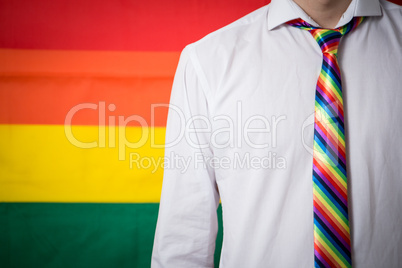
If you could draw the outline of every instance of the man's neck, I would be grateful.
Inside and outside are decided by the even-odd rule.
[[[340,19],[342,15],[346,10],[351,2],[351,0],[292,0],[297,4],[316,22],[322,27],[331,29],[335,27]]]

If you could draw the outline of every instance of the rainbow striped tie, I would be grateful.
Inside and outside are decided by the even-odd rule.
[[[345,26],[335,29],[325,29],[312,26],[300,19],[289,21],[287,24],[309,31],[312,35],[322,50],[323,56],[322,68],[318,80],[316,88],[315,107],[314,140],[313,167],[313,193],[314,215],[314,245],[315,267],[351,267],[351,252],[349,223],[347,199],[347,183],[344,117],[341,78],[337,57],[338,45],[341,37],[354,29],[363,21],[363,17],[355,17]]]

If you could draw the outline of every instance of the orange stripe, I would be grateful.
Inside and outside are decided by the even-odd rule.
[[[139,120],[151,126],[166,126],[167,108],[159,108],[155,110],[155,121],[152,125],[151,108],[152,103],[168,103],[171,85],[171,79],[141,79],[99,78],[65,78],[55,77],[51,78],[19,77],[8,77],[0,80],[0,124],[50,124],[63,125],[68,117],[72,119],[70,124],[81,125],[110,125],[114,119],[117,125],[119,116],[125,119],[133,115],[137,115]],[[134,122],[129,125],[140,126],[139,122]],[[99,118],[105,118],[104,123],[99,123]],[[105,106],[102,113],[101,105]]]
[[[118,125],[120,115],[121,121],[133,115],[140,116],[129,125],[140,126],[140,121],[150,126],[166,126],[167,108],[156,108],[153,123],[151,105],[158,103],[168,104],[178,53],[154,52],[155,53],[122,52],[39,51],[0,50],[0,61],[4,64],[0,64],[0,124],[64,124],[66,117],[73,108],[84,108],[73,114],[71,123],[79,125],[98,125],[100,117],[106,117],[100,121],[100,125],[113,123],[114,119]]]
[[[127,77],[173,77],[179,57],[180,52],[134,52],[112,51],[83,51],[61,50],[29,50],[7,49],[0,49],[0,76],[74,76]]]

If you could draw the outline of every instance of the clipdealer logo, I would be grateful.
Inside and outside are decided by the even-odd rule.
[[[190,169],[202,169],[211,168],[216,170],[221,169],[225,170],[229,169],[233,170],[244,169],[286,169],[286,159],[269,150],[266,155],[260,156],[255,156],[248,152],[242,154],[235,152],[232,157],[226,156],[219,157],[215,156],[207,157],[200,152],[197,152],[190,156],[184,156],[171,152],[163,157],[155,157],[143,156],[140,154],[135,152],[130,154],[129,164],[131,169],[147,169],[154,173],[161,169],[173,169],[178,171],[183,174]]]
[[[112,103],[107,105],[103,100],[98,103],[84,103],[76,105],[69,110],[65,118],[64,132],[66,137],[71,144],[79,148],[87,149],[96,148],[118,148],[118,160],[126,161],[127,149],[138,149],[145,146],[155,149],[161,149],[173,147],[181,142],[186,142],[189,148],[203,149],[208,147],[218,149],[247,147],[253,149],[260,149],[275,148],[277,144],[277,132],[279,124],[286,119],[286,115],[267,117],[260,115],[254,115],[247,118],[243,118],[242,102],[237,102],[235,116],[221,114],[211,118],[201,115],[196,115],[186,118],[185,113],[178,107],[170,104],[160,103],[150,105],[151,121],[149,125],[146,119],[139,115],[122,116],[110,114],[116,111],[116,106]],[[153,127],[158,108],[169,108],[169,114],[173,114],[178,123],[174,138],[160,144],[156,143],[157,137]],[[76,115],[87,112],[95,113],[98,117],[97,136],[93,141],[85,141],[78,135],[74,135],[72,122]],[[153,169],[157,166],[162,167],[163,163],[174,163],[166,156],[162,159],[150,159],[146,156],[141,156],[138,151],[129,153],[130,168],[138,168]],[[240,167],[245,166],[252,168],[267,168],[263,160],[262,164],[254,164],[261,160],[246,156],[241,159],[237,156],[231,160],[231,164],[238,163]],[[140,129],[140,133],[134,137],[127,138],[127,128],[129,124],[135,124]],[[203,143],[194,138],[198,134],[209,135],[208,140]],[[214,166],[214,162],[225,163],[226,159],[212,159],[208,160]],[[262,134],[264,138],[261,142],[257,143],[253,136]],[[215,122],[219,122],[220,127],[212,126]],[[223,143],[219,136],[227,138]],[[192,160],[196,161],[198,156],[194,155]],[[216,168],[225,168],[220,165]],[[274,153],[274,158],[278,157]]]

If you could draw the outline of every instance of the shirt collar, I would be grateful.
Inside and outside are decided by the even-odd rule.
[[[291,0],[272,0],[269,5],[268,16],[268,30],[271,30],[280,25],[288,21],[295,19],[300,18],[304,20],[314,26],[318,26],[318,24],[311,19],[300,7]],[[344,25],[350,21],[353,17],[364,16],[381,16],[382,14],[381,8],[379,0],[353,0],[341,18],[336,27],[340,27]]]

